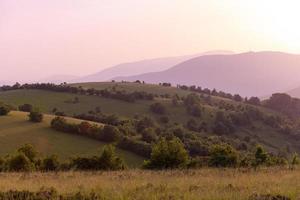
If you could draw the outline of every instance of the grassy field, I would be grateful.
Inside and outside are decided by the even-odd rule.
[[[0,116],[0,155],[5,155],[12,152],[25,143],[33,144],[37,149],[40,152],[44,155],[49,154],[58,154],[62,160],[74,155],[82,155],[84,156],[100,154],[102,147],[106,144],[99,141],[80,136],[68,134],[56,131],[50,128],[50,120],[54,117],[46,114],[44,122],[40,123],[33,123],[28,121],[27,113],[19,112],[12,112],[7,116]],[[117,150],[118,154],[123,157],[126,162],[129,166],[138,166],[142,164],[143,160],[142,158],[132,153],[118,149]],[[79,120],[68,118],[68,121],[72,121],[79,124]]]
[[[23,190],[36,191],[43,187],[53,187],[61,194],[73,193],[78,192],[87,193],[93,191],[101,197],[100,199],[118,200],[127,200],[131,199],[142,200],[230,200],[248,200],[250,196],[255,194],[262,195],[266,194],[277,195],[283,195],[289,197],[293,200],[299,199],[300,195],[300,170],[274,169],[263,169],[256,171],[241,171],[233,169],[199,169],[201,170],[178,171],[149,171],[133,170],[118,172],[70,172],[48,173],[35,173],[29,174],[7,173],[0,174],[1,178],[0,185],[0,191],[15,190]]]
[[[145,92],[161,95],[167,94],[172,95],[178,94],[180,96],[185,96],[191,92],[183,90],[173,87],[167,87],[161,86],[154,84],[143,84],[127,82],[121,83],[123,82],[91,82],[87,83],[78,83],[72,84],[70,85],[78,87],[80,86],[85,89],[87,89],[92,88],[101,90],[106,89],[111,89],[115,88],[116,90],[120,91],[124,90],[129,92],[140,91],[147,91]]]
[[[55,108],[66,113],[69,117],[75,114],[87,113],[88,111],[93,110],[97,107],[100,107],[103,113],[110,114],[116,114],[121,117],[126,118],[132,118],[136,115],[147,115],[159,121],[160,115],[153,114],[149,109],[149,107],[154,101],[138,101],[134,103],[130,103],[118,100],[100,97],[73,94],[47,91],[41,90],[14,90],[12,91],[0,92],[0,101],[17,107],[18,106],[25,103],[29,103],[40,108],[41,111],[45,113],[52,113],[52,109]],[[262,123],[257,123],[252,127],[243,127],[236,131],[235,135],[241,139],[247,136],[265,145],[268,150],[273,151],[285,148],[288,146],[291,152],[300,151],[300,147],[297,141],[284,134],[280,134],[277,130]],[[167,115],[170,120],[170,124],[177,123],[185,125],[189,119],[193,118],[200,123],[204,121],[211,127],[214,122],[214,116],[217,111],[221,110],[226,113],[227,111],[216,106],[211,106],[207,104],[202,105],[205,110],[200,119],[187,114],[186,109],[183,105],[179,106],[173,106],[170,99],[158,98],[155,101],[164,104],[167,110]],[[103,82],[99,83],[79,83],[74,85],[86,88],[91,88],[102,89],[116,87],[117,90],[136,91],[144,91],[164,94],[166,93],[171,94],[180,93],[180,95],[185,95],[191,92],[171,87],[166,87],[150,84],[122,83]],[[245,104],[236,102],[231,100],[218,97],[212,97],[212,101],[222,101],[227,102],[235,106],[240,105],[245,106]],[[274,111],[259,106],[258,109],[267,114],[274,114]],[[79,103],[68,103],[68,102],[78,96]],[[204,133],[203,131],[202,135],[210,135],[210,133]]]

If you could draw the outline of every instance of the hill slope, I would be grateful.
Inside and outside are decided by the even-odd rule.
[[[182,62],[198,56],[201,55],[224,54],[230,54],[233,52],[227,51],[209,51],[211,52],[207,52],[199,54],[183,56],[172,57],[158,58],[154,59],[150,59],[139,61],[127,63],[123,63],[103,70],[102,71],[95,74],[91,74],[91,75],[74,80],[71,81],[73,82],[82,82],[105,81],[110,80],[112,79],[119,76],[130,76],[144,73],[162,71],[172,67]]]
[[[148,73],[140,75],[128,77],[120,77],[115,80],[124,80],[129,81],[142,80],[148,83],[152,83],[169,82],[175,84],[197,85],[214,89],[221,90],[232,93],[237,93],[244,96],[265,96],[276,92],[285,91],[289,89],[300,85],[300,55],[289,54],[277,52],[251,52],[247,53],[230,55],[219,55],[201,56],[187,61],[162,72]]]
[[[0,153],[1,157],[12,152],[25,143],[33,144],[37,149],[40,152],[44,155],[54,154],[58,155],[62,159],[66,159],[72,156],[77,155],[87,156],[92,155],[96,155],[100,153],[102,148],[105,144],[105,143],[91,139],[75,135],[71,135],[56,131],[50,128],[50,120],[54,117],[49,115],[45,116],[44,122],[40,123],[33,123],[28,121],[27,113],[14,111],[7,116],[0,116],[0,146],[1,144]],[[142,164],[142,158],[132,153],[123,150],[117,149],[117,151],[125,160],[129,166],[136,166]],[[68,118],[68,121],[77,122],[81,122],[79,120]]]
[[[246,142],[246,148],[250,149],[257,143],[262,144],[269,150],[277,152],[283,148],[288,147],[291,152],[296,151],[300,152],[300,147],[298,143],[298,132],[293,129],[287,133],[284,132],[285,126],[290,124],[293,128],[293,122],[286,123],[286,116],[275,111],[262,106],[255,106],[229,99],[203,93],[198,94],[197,97],[191,97],[190,101],[197,101],[191,107],[187,107],[185,100],[192,92],[176,88],[153,85],[133,83],[79,83],[74,86],[85,88],[93,88],[121,91],[136,91],[136,90],[157,92],[158,95],[152,100],[138,100],[134,102],[130,102],[93,95],[87,95],[62,92],[55,92],[38,89],[20,89],[0,92],[0,101],[17,106],[25,103],[29,103],[40,108],[44,113],[52,113],[53,107],[69,116],[76,114],[95,114],[95,108],[100,107],[101,113],[108,114],[115,114],[120,118],[125,120],[125,127],[121,123],[118,127],[124,131],[126,135],[137,141],[143,140],[141,132],[135,130],[136,123],[142,122],[144,116],[151,117],[154,121],[154,125],[149,126],[160,132],[148,134],[179,134],[189,149],[201,154],[211,143],[227,141],[235,145],[236,148],[241,148],[240,145]],[[157,114],[150,111],[150,106],[156,103],[161,104],[165,110],[164,114]],[[177,93],[180,97],[178,105],[174,105],[172,96]],[[73,99],[76,97],[80,100],[76,103],[70,103],[69,99]],[[220,119],[219,113],[223,113],[223,119],[221,119],[221,133],[220,131]],[[195,107],[200,114],[191,113]],[[167,118],[167,122],[162,122],[162,117]],[[159,96],[164,93],[169,94]]]

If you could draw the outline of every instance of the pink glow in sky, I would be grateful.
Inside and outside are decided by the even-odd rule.
[[[299,38],[300,30],[294,22],[300,17],[293,8],[299,8],[299,3],[293,0],[284,1],[256,0],[252,1],[242,0],[107,0],[0,0],[0,63],[1,71],[0,80],[26,80],[39,79],[54,74],[86,75],[118,63],[157,57],[192,54],[216,49],[231,50],[238,52],[253,50],[276,50],[294,52],[300,52],[300,42]]]

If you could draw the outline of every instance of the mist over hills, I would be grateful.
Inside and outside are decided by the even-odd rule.
[[[300,85],[300,55],[290,54],[287,53],[266,51],[267,52],[250,52],[238,54],[224,55],[213,55],[201,56],[188,60],[162,72],[146,73],[137,76],[121,77],[114,78],[119,81],[121,80],[130,81],[140,80],[151,83],[169,82],[173,84],[177,84],[196,85],[213,89],[221,90],[232,93],[237,93],[246,96],[263,96],[278,92],[284,92],[297,87]]]
[[[226,54],[231,54],[234,52],[230,51],[218,50],[220,51],[210,51],[202,53],[190,55],[182,56],[167,57],[150,59],[143,60],[139,61],[124,63],[119,64],[108,68],[101,71],[100,72],[83,77],[74,80],[71,82],[83,82],[104,81],[110,80],[115,77],[122,76],[130,76],[137,75],[143,73],[162,71],[170,68],[180,63],[190,59],[196,57],[203,55]]]

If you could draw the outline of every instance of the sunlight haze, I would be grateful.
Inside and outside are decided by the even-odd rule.
[[[0,0],[0,40],[1,80],[38,80],[53,74],[86,75],[120,63],[167,56],[179,56],[199,53],[211,50],[228,50],[236,52],[257,51],[269,50],[296,53],[300,53],[300,29],[298,23],[300,2],[291,0],[284,1],[260,0],[214,0],[210,1],[194,0],[171,0],[159,1],[125,0],[121,1],[109,0],[53,0],[49,1],[31,0],[22,1],[16,0]]]

